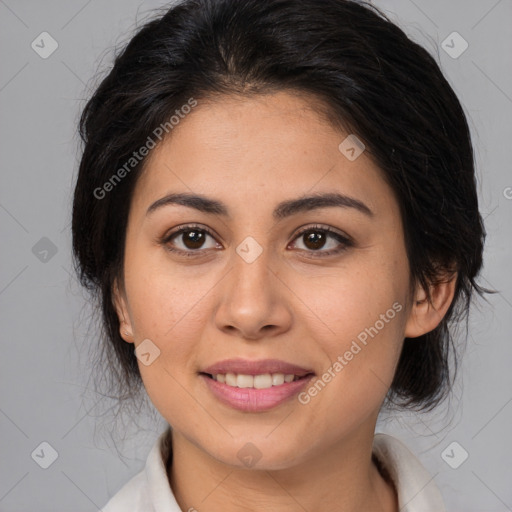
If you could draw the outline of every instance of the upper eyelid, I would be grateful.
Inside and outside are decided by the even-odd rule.
[[[347,234],[341,230],[334,228],[330,226],[317,224],[311,225],[305,224],[307,225],[302,226],[298,228],[293,232],[291,236],[295,236],[296,237],[301,235],[306,232],[316,230],[321,231],[325,231],[331,235],[336,235],[348,239],[352,238]]]
[[[180,225],[167,232],[163,235],[162,240],[168,240],[177,235],[182,234],[182,232],[196,229],[200,231],[205,231],[209,235],[215,238],[222,238],[214,232],[216,231],[211,230],[211,229],[198,224],[183,224],[185,225]]]

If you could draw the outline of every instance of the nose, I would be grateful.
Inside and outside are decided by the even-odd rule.
[[[284,333],[289,329],[292,323],[292,316],[290,306],[287,300],[287,288],[278,277],[276,270],[270,267],[268,255],[264,249],[262,253],[255,261],[249,262],[245,260],[234,251],[231,270],[223,280],[220,296],[220,302],[215,312],[215,325],[225,333],[249,340],[255,340]]]

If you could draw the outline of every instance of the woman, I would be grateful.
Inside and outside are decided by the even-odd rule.
[[[80,129],[85,144],[75,191],[73,215],[73,247],[80,279],[101,301],[106,340],[118,363],[110,368],[129,389],[142,386],[169,426],[155,443],[144,469],[113,497],[103,511],[226,511],[245,510],[444,511],[440,490],[416,458],[398,439],[374,432],[380,407],[392,404],[417,410],[433,408],[448,392],[452,378],[448,363],[451,340],[449,326],[468,310],[473,292],[483,293],[475,280],[481,268],[484,231],[478,208],[470,133],[461,105],[432,57],[370,4],[346,0],[185,0],[142,28],[121,53],[83,111]]]

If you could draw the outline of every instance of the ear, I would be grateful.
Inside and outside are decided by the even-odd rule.
[[[112,299],[119,321],[120,336],[128,343],[134,343],[133,329],[131,324],[124,287],[120,287],[117,278],[114,281],[112,295]]]
[[[405,326],[405,337],[410,338],[418,337],[432,331],[440,324],[451,304],[454,296],[457,277],[457,273],[453,272],[446,278],[441,280],[435,284],[430,285],[429,289],[430,293],[430,302],[428,299],[426,291],[418,284],[410,313]]]

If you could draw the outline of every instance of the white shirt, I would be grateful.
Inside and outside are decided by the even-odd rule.
[[[393,480],[397,492],[400,512],[446,512],[441,495],[433,479],[418,460],[407,447],[394,437],[384,434],[375,434],[374,438],[373,449],[374,454]],[[188,512],[181,510],[174,496],[167,477],[166,468],[170,448],[169,435],[169,428],[159,436],[148,456],[145,468],[130,480],[113,496],[102,510],[104,512]]]

